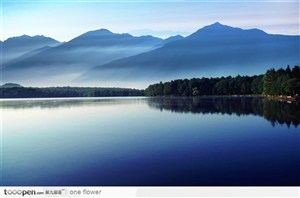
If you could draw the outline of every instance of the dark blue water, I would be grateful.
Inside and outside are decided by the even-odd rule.
[[[56,185],[137,186],[260,186],[287,185],[291,186],[300,185],[300,120],[300,107],[296,104],[252,98],[188,98],[184,99],[168,98],[100,98],[96,99],[22,100],[2,101],[2,185],[14,185],[18,186],[37,185]]]

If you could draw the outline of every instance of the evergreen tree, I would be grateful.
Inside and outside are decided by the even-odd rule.
[[[272,69],[268,70],[264,76],[263,81],[264,86],[263,87],[263,93],[266,95],[275,95],[276,91],[276,83],[275,83],[276,81],[275,76],[276,74],[275,69]]]

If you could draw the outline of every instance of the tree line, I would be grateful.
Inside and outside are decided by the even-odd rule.
[[[98,97],[121,96],[193,96],[216,95],[256,95],[277,96],[281,95],[288,96],[293,96],[300,95],[300,66],[295,66],[291,69],[289,65],[285,70],[281,68],[277,70],[273,69],[269,69],[264,75],[242,76],[239,75],[235,77],[230,76],[226,77],[207,78],[205,77],[201,78],[183,79],[173,80],[168,82],[153,84],[149,86],[144,90],[121,88],[74,87],[51,87],[45,88],[23,87],[19,85],[10,83],[0,87],[0,98],[14,98],[47,97]]]
[[[35,98],[40,97],[38,98],[55,97],[99,97],[122,96],[143,96],[144,92],[143,90],[123,88],[101,88],[79,87],[52,87],[44,88],[22,87],[5,87],[5,86],[0,88],[0,98]]]
[[[183,79],[173,80],[168,82],[153,84],[147,87],[145,91],[145,96],[193,96],[216,95],[254,95],[252,94],[261,95],[275,96],[279,95],[294,96],[300,93],[300,66],[294,66],[292,70],[288,65],[286,69],[269,69],[266,73],[262,75],[246,76],[241,76],[239,75],[235,77],[230,76],[226,77],[207,78],[205,77],[201,78]]]

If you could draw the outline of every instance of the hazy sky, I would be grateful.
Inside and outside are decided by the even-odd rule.
[[[245,29],[258,28],[270,33],[281,34],[299,35],[299,0],[283,1],[272,1],[246,0],[248,1],[224,0],[213,1],[205,0],[195,0],[191,1],[177,0],[170,1],[148,0],[112,1],[102,1],[92,0],[88,1],[50,0],[21,1],[7,0],[2,0],[1,35],[0,39],[3,40],[13,36],[19,36],[24,34],[31,35],[42,35],[49,36],[61,41],[67,41],[83,33],[88,31],[102,28],[106,28],[114,32],[122,33],[127,32],[137,35],[151,34],[155,36],[165,37],[173,35],[180,34],[185,36],[199,29],[204,26],[218,21],[224,24]]]

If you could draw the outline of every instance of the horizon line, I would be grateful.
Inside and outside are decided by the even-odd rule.
[[[220,24],[218,25],[227,26],[233,28],[238,28],[244,30],[259,30],[265,32],[266,34],[273,35],[295,36],[300,36],[300,32],[297,33],[299,34],[287,34],[273,33],[269,33],[262,29],[256,28],[251,28],[243,29],[245,28],[236,27],[221,23],[217,21],[216,22],[206,25],[200,28],[193,32],[187,34],[189,35],[185,36],[180,34],[169,35],[169,36],[164,38],[160,36],[155,36],[152,34],[137,34],[129,33],[129,32],[141,30],[143,29],[140,29],[132,30],[128,32],[116,32],[104,27],[97,29],[90,30],[82,33],[77,36],[64,41],[59,40],[53,37],[41,34],[30,35],[28,34],[17,35],[8,37],[7,38],[2,40],[0,39],[1,42],[4,42],[8,40],[8,39],[21,37],[24,36],[34,37],[41,36],[48,38],[50,38],[60,42],[61,43],[68,42],[80,36],[89,32],[104,30],[106,30],[114,34],[128,34],[135,37],[150,36],[162,39],[164,40],[171,37],[176,36],[181,36],[185,38],[198,31],[205,27]],[[153,30],[149,29],[150,33],[151,31],[155,32],[157,30]],[[165,30],[168,31],[172,31],[176,32],[176,30]]]

